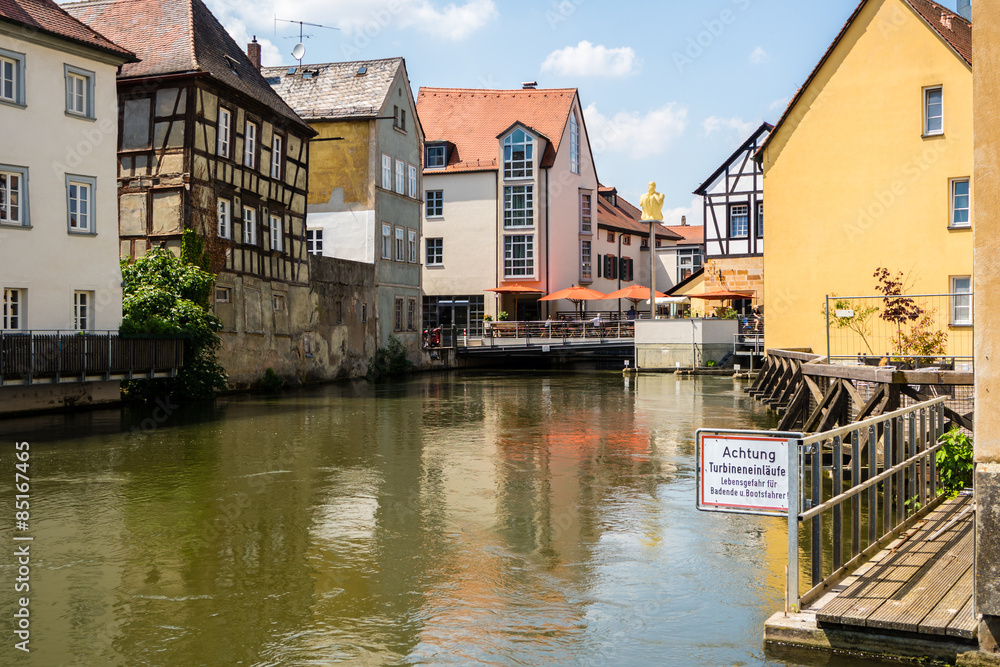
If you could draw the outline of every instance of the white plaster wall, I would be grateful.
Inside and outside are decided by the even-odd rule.
[[[737,320],[710,319],[689,319],[684,318],[668,320],[640,320],[636,322],[635,341],[637,345],[643,345],[695,343],[699,345],[710,344],[733,344],[733,336],[737,333],[738,327]]]
[[[28,198],[31,228],[0,225],[0,287],[27,289],[27,300],[22,328],[40,329],[71,329],[73,325],[73,294],[75,290],[94,291],[93,330],[117,330],[122,318],[122,295],[119,259],[117,190],[117,110],[116,65],[95,60],[89,52],[67,44],[68,51],[59,50],[60,43],[53,39],[50,47],[0,32],[0,48],[26,54],[26,109],[0,104],[0,164],[28,167]],[[65,175],[69,173],[96,178],[96,236],[71,235],[68,231]],[[95,121],[66,115],[64,64],[95,72]]]
[[[360,211],[325,212],[308,212],[306,222],[307,229],[323,229],[323,255],[334,258],[373,264],[375,256],[375,210],[362,210]]]

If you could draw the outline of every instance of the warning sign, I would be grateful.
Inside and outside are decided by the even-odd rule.
[[[788,434],[777,435],[772,432],[730,432],[699,430],[696,435],[697,441],[698,491],[697,507],[702,510],[786,516],[789,505],[789,474],[798,474],[789,470],[789,452],[795,445],[795,440]]]

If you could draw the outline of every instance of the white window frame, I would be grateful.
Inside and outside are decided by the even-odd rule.
[[[386,154],[382,154],[382,188],[386,190],[392,190],[392,158]]]
[[[256,169],[256,150],[258,133],[259,129],[255,122],[248,120],[245,122],[244,143],[244,154],[243,165],[248,168],[252,169]]]
[[[417,230],[408,228],[407,233],[408,262],[414,264],[418,262],[418,253]]]
[[[432,169],[444,169],[447,165],[447,147],[441,143],[436,145],[426,145],[425,168]]]
[[[232,203],[229,199],[219,198],[217,201],[217,215],[218,219],[217,230],[217,234],[219,238],[228,239],[232,239]]]
[[[404,228],[400,226],[395,226],[395,261],[400,262],[405,262],[406,258],[405,235]]]
[[[579,124],[575,110],[571,112],[570,123],[570,171],[575,174],[580,174],[580,141]]]
[[[243,243],[247,245],[257,245],[257,213],[256,209],[248,206],[243,206]]]
[[[28,190],[28,168],[10,165],[0,164],[0,226],[7,226],[30,227],[30,216]],[[13,203],[15,198],[11,194],[11,183],[16,179],[17,184],[16,195],[16,204]],[[16,215],[12,215],[12,211],[16,206]]]
[[[392,226],[388,223],[382,223],[382,239],[381,258],[384,260],[392,260]]]
[[[427,238],[425,241],[425,260],[427,266],[443,266],[443,238]]]
[[[286,301],[285,296],[281,294],[272,294],[272,306],[274,311],[283,311],[287,308],[285,307]]]
[[[534,276],[534,235],[530,234],[522,235],[504,235],[504,278],[529,277]],[[521,257],[515,256],[515,251],[519,246],[524,251]]]
[[[728,230],[730,238],[736,238],[740,239],[749,237],[750,217],[750,205],[746,203],[744,204],[732,204],[729,206],[728,219]],[[741,233],[737,230],[735,222],[737,218],[742,218],[742,222]],[[741,215],[736,212],[741,209],[744,211]]]
[[[581,240],[580,245],[580,282],[593,282],[592,242],[590,240]]]
[[[25,107],[25,54],[4,49],[0,49],[0,103],[21,107]]]
[[[418,190],[417,187],[417,168],[413,165],[407,164],[408,174],[408,196],[416,199]]]
[[[3,316],[0,328],[6,331],[17,331],[27,329],[26,320],[27,290],[23,288],[4,288],[3,295]]]
[[[681,282],[701,268],[702,264],[702,255],[698,249],[690,248],[686,248],[677,250],[677,282]],[[688,269],[688,275],[684,277],[683,272]]]
[[[269,226],[270,248],[272,251],[283,252],[284,246],[283,222],[281,216],[269,215]]]
[[[65,104],[66,114],[75,117],[95,119],[94,100],[94,92],[95,72],[64,64],[65,86]]]
[[[443,190],[428,190],[425,194],[425,213],[427,218],[436,218],[443,217]]]
[[[73,329],[80,331],[90,331],[94,330],[93,312],[94,298],[94,291],[79,291],[74,291]]]
[[[321,227],[317,229],[306,229],[306,237],[307,253],[315,255],[323,255],[323,235],[324,231]]]
[[[274,179],[282,179],[283,137],[275,133],[272,140],[271,163],[271,177]]]
[[[231,135],[232,111],[220,105],[218,111],[217,134],[217,154],[221,157],[229,159],[231,155]]]
[[[395,192],[401,195],[405,195],[405,165],[404,161],[396,159],[395,164],[395,172],[396,176],[395,183]]]
[[[950,291],[952,295],[950,299],[950,326],[972,326],[973,322],[972,281],[971,276],[951,276],[950,281]],[[959,287],[959,282],[964,283],[964,287]]]
[[[588,191],[580,191],[580,234],[593,234],[593,199],[592,194]]]
[[[533,228],[534,224],[533,184],[504,186],[503,219],[503,225],[505,229]],[[515,207],[515,200],[518,196],[523,197],[523,206]]]
[[[217,285],[215,289],[215,301],[218,303],[232,303],[232,288],[228,286],[223,286]]]
[[[72,234],[91,235],[96,235],[96,178],[70,174],[65,174],[67,225],[68,232]],[[86,197],[81,197],[81,193],[86,193]],[[81,211],[81,206],[86,209]]]
[[[754,230],[757,238],[763,238],[764,206],[764,201],[757,201],[755,215]]]
[[[529,179],[534,177],[533,166],[534,138],[521,128],[517,128],[505,137],[503,144],[504,174],[504,179]],[[522,147],[522,151],[515,151],[517,147]],[[519,137],[516,141],[515,136]]]
[[[944,134],[943,94],[943,85],[937,85],[923,88],[923,137],[936,136]],[[936,110],[932,109],[932,102],[931,97],[935,92],[939,95],[939,101],[935,104],[940,108]],[[938,127],[931,127],[935,123]],[[932,115],[936,111],[936,115]]]
[[[950,179],[949,183],[950,197],[950,207],[949,228],[956,229],[963,229],[971,227],[971,179],[967,177],[959,178]],[[956,189],[959,184],[964,184],[966,187],[966,193],[962,195],[957,194]],[[957,214],[964,211],[965,221],[956,221]],[[959,206],[958,197],[965,197],[964,206]]]

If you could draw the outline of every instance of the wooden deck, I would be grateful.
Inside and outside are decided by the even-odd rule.
[[[958,653],[976,648],[977,622],[973,610],[973,584],[974,512],[972,495],[963,495],[944,502],[924,519],[808,608],[797,614],[775,614],[765,625],[765,639],[768,643],[834,650],[858,650],[862,652],[934,657],[952,661]]]

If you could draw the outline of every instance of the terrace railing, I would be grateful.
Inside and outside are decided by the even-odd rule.
[[[27,331],[0,331],[0,386],[51,383],[84,382],[173,377],[184,364],[184,338],[147,335],[121,335],[112,331],[90,331],[31,330]]]

